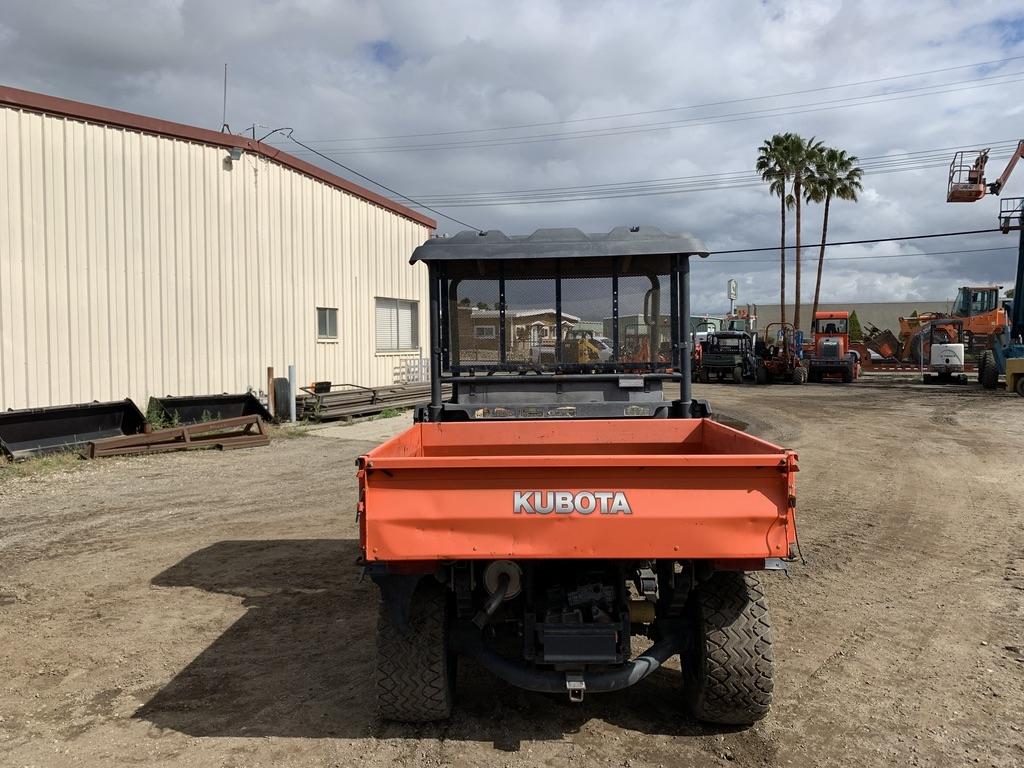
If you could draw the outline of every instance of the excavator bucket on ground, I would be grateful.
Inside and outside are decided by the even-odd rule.
[[[947,202],[974,202],[984,197],[987,190],[984,173],[990,149],[974,151],[960,151],[956,152],[950,167],[947,194]],[[968,158],[973,155],[973,160]]]
[[[4,458],[17,460],[48,453],[74,450],[93,440],[115,436],[134,435],[144,432],[146,428],[146,419],[132,400],[78,404],[0,412],[0,463]]]

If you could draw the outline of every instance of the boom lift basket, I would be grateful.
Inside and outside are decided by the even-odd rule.
[[[947,202],[974,202],[984,197],[986,193],[986,186],[984,173],[990,149],[966,152],[962,151],[956,152],[950,167],[947,192]],[[965,154],[975,155],[973,159],[969,162],[965,159]]]

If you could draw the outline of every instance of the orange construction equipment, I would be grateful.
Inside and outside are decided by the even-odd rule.
[[[363,562],[382,595],[377,641],[377,691],[382,716],[417,723],[449,717],[454,702],[454,658],[463,654],[513,685],[533,691],[567,693],[572,700],[633,685],[679,654],[684,700],[695,718],[709,722],[747,725],[768,714],[772,687],[771,631],[759,571],[780,569],[797,554],[795,453],[713,421],[707,403],[692,398],[689,275],[691,257],[709,254],[694,237],[641,227],[589,235],[574,229],[540,230],[527,238],[477,231],[431,240],[414,251],[413,261],[427,264],[430,295],[431,397],[410,428],[358,459],[358,516]],[[528,337],[528,328],[561,328],[567,321],[582,331],[605,327],[610,348],[582,359],[571,335],[556,333],[548,355],[527,354],[516,340]],[[638,655],[632,648],[636,635],[654,642]],[[679,397],[666,400],[663,383],[678,385]]]
[[[965,344],[969,351],[976,347],[987,348],[992,335],[1004,329],[1007,323],[1007,313],[1000,301],[999,292],[1002,286],[987,285],[983,286],[963,286],[959,288],[950,314],[931,312],[899,318],[901,348],[900,359],[920,361],[916,353],[920,346],[919,336],[929,325],[946,317],[961,319]]]
[[[806,360],[808,368],[808,381],[813,382],[821,382],[826,379],[838,378],[844,383],[849,383],[858,378],[861,372],[861,365],[859,354],[851,348],[849,333],[849,311],[819,311],[813,321],[814,343],[814,352]]]
[[[987,194],[999,195],[1020,158],[1024,156],[1024,139],[1018,143],[1001,175],[993,182],[987,183],[984,173],[990,152],[989,148],[971,151],[959,151],[955,153],[949,172],[947,190],[947,202],[974,202],[981,199]]]

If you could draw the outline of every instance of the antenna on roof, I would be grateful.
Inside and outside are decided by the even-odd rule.
[[[228,65],[226,62],[224,65],[223,87],[222,116],[222,123],[221,132],[230,132],[230,129],[226,121],[227,86],[228,70]]]

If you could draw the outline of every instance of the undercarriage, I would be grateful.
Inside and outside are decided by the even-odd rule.
[[[455,695],[455,655],[471,657],[491,673],[520,688],[538,692],[567,694],[572,701],[582,701],[586,694],[616,691],[642,681],[678,653],[686,682],[685,697],[695,717],[714,722],[740,724],[753,722],[766,714],[771,700],[772,676],[771,636],[764,597],[755,576],[737,571],[712,571],[705,562],[667,561],[496,561],[468,561],[445,565],[430,575],[373,575],[383,593],[377,675],[384,715],[392,719],[417,721],[447,718]],[[727,688],[713,676],[716,669],[730,673]],[[427,621],[424,612],[436,614]]]

